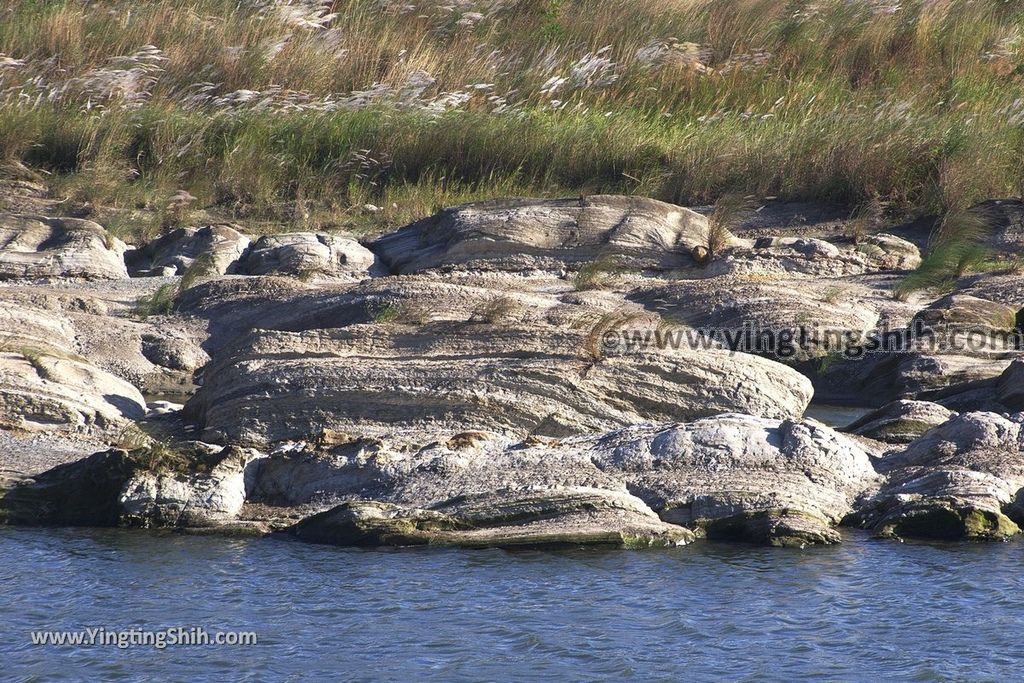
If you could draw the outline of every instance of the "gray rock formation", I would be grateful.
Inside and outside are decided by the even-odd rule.
[[[240,271],[250,275],[318,275],[359,281],[372,275],[382,275],[382,269],[373,253],[351,238],[339,235],[301,232],[262,236],[254,244],[243,260]]]
[[[226,274],[236,272],[239,260],[246,251],[251,240],[240,231],[240,227],[228,224],[218,224],[192,228],[178,228],[136,249],[126,253],[125,258],[131,275],[154,275],[159,276],[182,275],[199,260],[204,274]]]
[[[930,429],[944,423],[957,414],[938,404],[924,401],[898,400],[887,404],[881,408],[868,414],[843,429],[848,432],[893,444],[907,444],[917,439]]]
[[[65,432],[75,434],[111,434],[119,430],[127,421],[143,417],[146,402],[134,386],[99,368],[74,352],[76,331],[68,320],[50,311],[0,300],[0,329],[10,330],[0,337],[0,426],[6,429],[27,432]]]
[[[638,197],[588,196],[574,199],[544,200],[499,200],[466,205],[448,209],[377,240],[371,248],[394,273],[410,273],[446,266],[504,270],[557,269],[604,261],[611,267],[642,270],[666,270],[695,266],[691,253],[694,247],[708,245],[708,220],[690,209]]]
[[[602,471],[626,480],[629,490],[653,506],[665,521],[705,530],[711,538],[738,538],[777,545],[838,542],[838,536],[831,528],[852,510],[852,502],[875,479],[869,456],[861,445],[816,422],[773,421],[742,415],[726,415],[659,430],[628,429],[600,440],[594,462]]]
[[[251,495],[255,501],[275,505],[329,504],[339,500],[347,503],[300,524],[295,531],[304,538],[342,544],[417,543],[498,544],[565,542],[657,543],[687,539],[687,530],[714,538],[739,539],[776,545],[799,545],[839,541],[832,527],[851,511],[853,499],[875,481],[868,452],[857,443],[817,423],[771,420],[741,415],[723,415],[685,424],[631,427],[603,435],[515,444],[486,433],[468,433],[412,451],[388,441],[356,440],[334,447],[332,454],[282,453],[264,461]]]
[[[158,528],[219,526],[233,523],[245,500],[245,470],[256,457],[254,453],[235,448],[226,448],[215,454],[194,459],[190,470],[185,461],[176,462],[167,454],[146,448],[130,451],[111,449],[53,469],[34,477],[6,483],[0,490],[0,524],[83,526],[125,526]],[[184,468],[173,469],[171,463]]]
[[[993,413],[977,412],[956,416],[912,443],[904,450],[888,455],[876,465],[887,479],[879,492],[861,505],[854,521],[885,536],[944,538],[1001,538],[1019,533],[1018,523],[1024,522],[1024,510],[1020,506],[1024,484],[1024,438],[1021,427],[1024,415],[1018,413],[1011,420]]]
[[[921,257],[918,248],[909,242],[893,235],[877,234],[866,237],[860,244],[841,247],[822,239],[802,237],[763,237],[756,240],[751,248],[742,247],[730,250],[724,257],[710,264],[706,271],[709,276],[727,275],[768,275],[801,274],[823,277],[837,277],[890,270],[910,270],[920,265]]]
[[[233,523],[241,510],[246,498],[246,468],[260,457],[255,452],[229,447],[204,461],[203,471],[174,471],[140,469],[125,483],[118,498],[120,513],[119,524],[123,526],[146,527],[181,527],[200,528]]]
[[[1010,364],[998,379],[995,388],[996,397],[1001,404],[1010,410],[1015,411],[1024,410],[1024,359],[1017,359]]]
[[[1017,323],[1016,317],[1019,309],[1015,307],[966,294],[951,294],[935,301],[917,314],[914,319],[932,328],[945,328],[958,331],[1006,331],[1013,330]]]
[[[1005,411],[996,394],[995,382],[1015,358],[1021,357],[1020,336],[1016,329],[1016,308],[967,294],[953,294],[941,298],[918,310],[905,328],[889,326],[893,339],[901,339],[884,352],[874,353],[848,367],[838,369],[843,373],[828,381],[846,387],[853,396],[864,396],[875,402],[908,399],[936,402],[956,411]]]
[[[620,343],[626,334],[656,330],[658,319],[605,293],[506,292],[427,279],[401,278],[358,286],[338,295],[294,302],[278,330],[257,330],[224,349],[205,370],[203,384],[185,411],[202,426],[207,440],[261,444],[285,440],[313,440],[325,429],[380,436],[402,431],[409,439],[427,439],[472,429],[492,430],[522,437],[532,433],[556,436],[602,430],[638,422],[683,420],[734,410],[768,417],[800,416],[812,396],[809,381],[784,365],[758,357],[715,350],[632,348]]]
[[[692,531],[664,522],[643,502],[627,493],[585,488],[553,488],[503,496],[466,496],[437,509],[419,509],[372,501],[348,502],[302,520],[290,531],[301,540],[347,546],[418,545],[457,545],[461,547],[532,547],[553,548],[586,545],[605,545],[640,547],[683,545],[695,539]]]
[[[865,236],[857,245],[857,251],[866,255],[869,260],[869,266],[872,270],[881,271],[903,271],[916,269],[922,262],[922,258],[919,248],[913,243],[900,237],[885,233],[878,233]]]
[[[7,282],[0,294],[0,523],[288,530],[301,539],[350,545],[454,544],[467,546],[674,545],[702,536],[786,546],[836,542],[842,520],[891,536],[1002,538],[1024,521],[1023,415],[1000,415],[1024,407],[1022,349],[990,346],[973,351],[921,346],[904,353],[873,354],[856,363],[812,353],[789,366],[752,353],[729,353],[719,340],[695,349],[681,340],[691,328],[864,330],[884,322],[896,330],[916,321],[953,332],[1007,331],[1020,323],[1021,290],[1011,274],[962,278],[956,293],[933,302],[927,292],[896,301],[891,286],[920,259],[916,247],[893,235],[868,235],[854,244],[831,217],[807,233],[757,228],[756,241],[710,234],[707,219],[686,209],[638,198],[591,197],[571,200],[512,200],[456,207],[377,240],[372,246],[395,276],[382,276],[376,255],[344,236],[300,233],[264,237],[245,248],[246,238],[225,225],[173,233],[129,256],[133,272],[182,272],[204,259],[213,275],[177,295],[173,314],[145,314],[134,302],[162,287],[179,288],[179,277],[126,279],[119,245],[89,222],[23,217],[0,219],[10,249],[0,247],[0,277],[55,279],[47,283]],[[880,403],[897,396],[935,401],[896,401],[855,423],[844,436],[813,420],[798,420],[812,396],[811,382],[793,368],[847,387],[855,399]],[[113,441],[132,447],[136,419],[177,445],[107,451]],[[169,388],[173,398],[146,409],[140,388],[151,397]],[[191,440],[200,437],[229,446],[212,455]],[[200,388],[180,411],[194,379]],[[267,458],[240,446],[267,447]]]
[[[71,218],[48,218],[44,216],[0,214],[0,280],[21,279],[73,278],[106,279],[126,278],[128,274],[124,262],[125,244],[105,231],[103,227],[90,221]]]
[[[726,346],[740,334],[749,331],[752,335],[776,333],[774,337],[766,335],[759,344],[742,343],[739,349],[772,357],[797,358],[816,357],[857,344],[865,332],[874,328],[878,322],[881,308],[891,306],[891,302],[882,301],[882,293],[856,283],[825,280],[809,282],[786,278],[770,281],[727,280],[715,278],[710,280],[685,280],[635,288],[626,296],[667,320],[699,331],[730,333],[731,337],[722,337]],[[806,336],[805,348],[796,348],[802,332]],[[787,335],[791,343],[785,345],[783,335]]]

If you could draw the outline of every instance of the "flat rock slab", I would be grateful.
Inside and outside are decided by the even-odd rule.
[[[425,510],[372,501],[346,503],[303,520],[290,530],[301,540],[338,545],[374,546],[389,545],[454,545],[462,547],[557,548],[585,545],[640,547],[685,545],[696,537],[692,531],[663,521],[640,500],[626,493],[586,488],[554,488],[497,496],[475,496],[472,502],[462,499],[436,509]]]

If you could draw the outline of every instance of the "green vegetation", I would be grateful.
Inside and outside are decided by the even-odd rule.
[[[155,473],[170,473],[203,472],[208,471],[207,454],[189,445],[175,444],[165,435],[145,423],[127,423],[111,441],[110,446],[127,451],[129,459],[141,469]]]
[[[176,306],[178,291],[177,285],[172,283],[162,284],[153,294],[141,296],[134,305],[133,312],[137,317],[147,317],[157,315],[169,315],[174,312]]]
[[[613,192],[641,194],[684,204],[709,203],[726,194],[834,200],[855,206],[882,202],[891,213],[907,216],[962,210],[982,198],[1021,194],[1024,177],[1024,15],[1020,3],[1004,0],[911,0],[901,3],[836,0],[513,0],[447,4],[433,0],[349,0],[287,4],[261,0],[176,0],[94,3],[11,0],[0,9],[0,160],[18,160],[47,174],[52,191],[71,207],[87,204],[126,235],[174,225],[200,210],[246,221],[255,229],[392,227],[460,201],[497,196]]]
[[[212,259],[207,254],[196,259],[185,271],[176,283],[167,283],[162,285],[151,294],[140,297],[135,303],[133,312],[136,316],[143,317],[154,315],[171,315],[177,308],[182,294],[196,284],[200,278],[210,274],[213,267]]]
[[[375,323],[386,324],[396,322],[402,317],[402,308],[398,303],[388,302],[373,302],[366,305],[367,313]]]
[[[614,258],[602,257],[596,260],[582,265],[573,276],[573,286],[580,291],[599,289],[609,286],[613,283],[616,276],[621,275],[627,272]]]
[[[991,251],[985,244],[991,233],[990,219],[981,212],[965,211],[947,214],[932,239],[932,246],[919,267],[896,286],[892,292],[896,298],[905,299],[914,291],[925,289],[942,291],[952,289],[957,279],[967,274],[989,270],[999,267],[991,259]]]

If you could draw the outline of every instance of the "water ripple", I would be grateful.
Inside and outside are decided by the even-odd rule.
[[[273,539],[241,540],[113,531],[0,529],[0,657],[13,680],[134,680],[152,678],[183,680],[216,675],[238,680],[304,680],[329,677],[350,680],[606,680],[610,679],[855,680],[890,678],[919,681],[1016,679],[1022,663],[1016,643],[1024,617],[1022,602],[1024,543],[966,545],[877,543],[852,533],[841,547],[792,551],[714,544],[651,552],[583,550],[556,553],[446,550],[371,551],[314,546]],[[44,648],[30,646],[29,631],[93,627],[161,629],[174,626],[257,631],[261,642],[253,648]]]

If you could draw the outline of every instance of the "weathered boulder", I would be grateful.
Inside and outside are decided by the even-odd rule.
[[[226,524],[234,521],[245,500],[245,469],[258,455],[232,447],[193,461],[173,461],[180,469],[169,468],[163,460],[170,456],[146,447],[131,451],[112,449],[54,468],[34,477],[14,482],[0,492],[0,524],[81,526],[204,527]]]
[[[242,508],[246,495],[246,467],[260,457],[255,452],[229,447],[202,461],[202,471],[139,470],[124,486],[118,498],[120,509],[119,524],[123,526],[144,527],[207,527],[233,522]]]
[[[0,427],[21,431],[65,431],[84,434],[116,431],[127,421],[141,418],[145,412],[145,400],[135,387],[93,366],[84,360],[31,349],[0,352]]]
[[[105,231],[103,227],[91,221],[71,218],[50,218],[32,215],[0,214],[0,280],[63,278],[112,279],[129,277],[124,262],[125,244]]]
[[[941,425],[957,414],[938,404],[925,401],[898,400],[889,403],[857,420],[843,429],[845,431],[889,443],[900,444],[910,443],[932,428]]]
[[[904,271],[916,269],[922,262],[922,258],[919,248],[913,243],[897,236],[885,233],[874,233],[866,236],[859,241],[856,250],[866,255],[870,270],[893,271]]]
[[[856,388],[862,395],[884,400],[907,399],[937,402],[953,410],[992,409],[996,398],[992,383],[1006,370],[1013,357],[989,358],[957,353],[930,353],[910,352],[878,355],[863,365],[862,372],[856,381]]]
[[[79,332],[63,312],[35,307],[12,300],[0,300],[0,325],[6,332],[0,336],[0,428],[25,432],[58,432],[83,435],[110,435],[120,430],[127,421],[143,417],[146,404],[137,388],[109,372],[98,367],[77,353]]]
[[[319,275],[358,280],[383,272],[374,254],[351,238],[340,235],[301,232],[262,236],[253,245],[242,261],[240,272],[251,275]]]
[[[141,333],[141,354],[153,364],[170,370],[183,371],[192,371],[202,366],[209,360],[209,356],[204,352],[195,339],[174,329]]]
[[[548,269],[557,270],[605,260],[614,267],[645,270],[666,270],[695,266],[691,253],[694,247],[709,245],[708,222],[705,217],[689,209],[645,198],[597,195],[570,199],[547,200],[525,199],[488,201],[451,208],[378,239],[370,247],[394,273],[410,273],[446,266],[506,270]],[[729,243],[733,238],[727,234],[723,239]]]
[[[426,279],[405,278],[376,282],[310,301],[316,304],[306,311],[297,303],[279,330],[258,329],[223,350],[205,369],[202,387],[186,406],[186,414],[201,425],[208,440],[254,443],[314,439],[325,429],[377,436],[400,432],[414,440],[480,428],[520,436],[539,434],[557,436],[603,430],[637,422],[683,420],[735,410],[770,417],[800,416],[811,396],[810,382],[793,370],[772,360],[715,350],[632,348],[621,342],[628,334],[653,331],[661,322],[641,309],[600,308],[615,301],[602,293],[501,292]]]
[[[145,275],[182,275],[199,260],[204,274],[224,274],[236,272],[239,260],[246,251],[251,240],[240,231],[240,226],[228,224],[217,224],[199,227],[178,228],[136,249],[126,252],[125,259],[132,276]]]
[[[915,320],[933,329],[960,332],[975,331],[980,332],[1003,331],[1013,331],[1017,323],[1017,308],[985,299],[965,294],[951,294],[937,300],[921,311],[915,316]]]
[[[1019,411],[1024,410],[1024,359],[1017,359],[1010,364],[998,379],[996,385],[996,397],[1001,404],[1012,411]]]
[[[998,271],[993,273],[985,273],[980,275],[967,277],[959,281],[960,288],[957,292],[964,294],[1010,306],[1017,310],[1018,325],[1024,326],[1024,281],[1020,274],[1011,273],[1003,273]]]
[[[877,468],[887,478],[881,489],[861,506],[851,520],[884,536],[944,538],[1002,538],[1019,533],[1018,523],[1024,522],[1024,511],[1016,507],[1024,482],[1024,437],[1021,426],[1024,415],[1018,414],[1009,420],[994,413],[976,412],[962,414],[927,432],[902,451],[896,452],[878,461]]]
[[[814,421],[771,420],[744,415],[724,415],[661,429],[629,428],[600,439],[591,458],[601,470],[627,482],[630,491],[650,504],[665,521],[704,530],[710,538],[731,538],[778,545],[838,542],[838,534],[831,528],[852,510],[853,502],[875,479],[868,452],[860,444]]]

